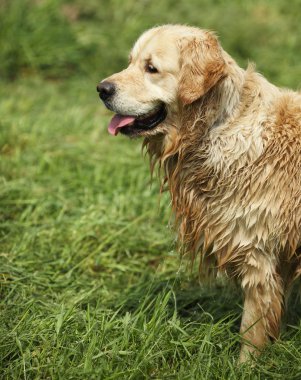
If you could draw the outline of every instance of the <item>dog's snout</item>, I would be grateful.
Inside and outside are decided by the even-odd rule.
[[[116,91],[116,87],[114,83],[106,81],[104,82],[102,82],[97,85],[97,92],[99,92],[99,95],[102,100],[106,100],[112,96],[113,96]]]

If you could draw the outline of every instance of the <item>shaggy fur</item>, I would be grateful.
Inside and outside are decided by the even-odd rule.
[[[213,33],[183,26],[171,25],[148,30],[136,43],[131,55],[129,68],[107,79],[117,84],[119,101],[110,108],[119,113],[120,99],[133,99],[150,110],[157,100],[164,101],[168,110],[168,118],[154,130],[144,133],[144,144],[151,158],[151,169],[157,163],[164,174],[164,183],[169,189],[179,237],[185,249],[193,258],[200,257],[201,268],[215,273],[219,270],[240,281],[245,297],[241,328],[244,341],[242,346],[240,360],[245,361],[251,353],[258,353],[269,340],[278,337],[285,296],[294,280],[301,272],[301,256],[298,250],[301,239],[301,95],[296,92],[280,89],[271,84],[251,67],[244,70],[224,51]],[[144,72],[142,62],[145,58],[154,60],[160,67],[159,78]],[[122,114],[126,113],[127,103],[132,100],[124,100]],[[142,93],[150,99],[140,99]]]

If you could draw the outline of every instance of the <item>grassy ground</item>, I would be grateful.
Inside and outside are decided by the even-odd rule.
[[[297,63],[300,41],[295,36],[300,28],[294,8],[299,2],[292,1],[289,8],[282,2],[245,3],[228,6],[219,1],[211,10],[209,1],[203,1],[204,11],[199,17],[194,12],[197,1],[172,7],[169,0],[163,1],[161,13],[152,3],[127,1],[122,7],[117,1],[109,1],[102,15],[95,0],[70,2],[48,1],[46,10],[39,9],[40,28],[49,30],[58,24],[55,38],[49,31],[37,51],[34,47],[39,34],[14,33],[15,44],[7,44],[0,54],[8,66],[2,65],[0,93],[0,315],[0,379],[301,379],[301,344],[300,303],[297,297],[292,297],[287,323],[279,341],[266,349],[253,367],[247,365],[239,367],[236,363],[239,350],[239,322],[242,302],[240,291],[221,281],[212,285],[200,283],[195,269],[190,271],[175,251],[173,231],[168,227],[169,211],[167,195],[163,195],[159,206],[157,182],[150,187],[148,164],[141,154],[140,142],[108,136],[106,128],[110,116],[99,103],[94,86],[103,74],[123,63],[123,55],[139,32],[160,14],[160,21],[198,23],[219,30],[230,50],[242,63],[249,55],[279,84],[297,87],[300,82],[300,67]],[[120,53],[118,41],[109,56],[109,45],[117,31],[117,24],[129,30],[127,36],[121,36],[124,52]],[[16,6],[5,19],[7,34],[25,12]],[[235,30],[230,15],[254,15],[245,21],[255,29],[245,27],[238,16]],[[36,21],[36,16],[29,13],[22,19],[29,31]],[[268,30],[272,47],[265,44],[262,34]],[[71,25],[58,16],[57,9],[63,9]],[[146,3],[149,7],[149,19],[140,17]],[[98,36],[103,50],[92,51]],[[67,45],[68,49],[58,63],[55,58]],[[163,19],[164,9],[173,9],[168,19]],[[19,45],[18,57],[10,48]],[[240,52],[236,47],[247,45],[247,51]],[[218,29],[218,16],[226,15]],[[280,29],[279,44],[273,30]],[[289,53],[281,60],[285,47]],[[109,60],[117,58],[111,67]],[[112,28],[108,30],[110,15]],[[100,66],[98,71],[95,67],[97,60]],[[13,65],[7,63],[12,56]],[[77,10],[82,16],[71,13]]]

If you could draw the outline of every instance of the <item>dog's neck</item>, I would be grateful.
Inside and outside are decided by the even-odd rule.
[[[246,75],[246,71],[241,69],[239,66],[234,63],[233,66],[229,66],[229,73],[216,87],[213,91],[211,98],[215,97],[214,98],[215,103],[213,108],[208,112],[207,123],[207,128],[210,129],[215,128],[222,124],[226,121],[233,117],[237,112],[240,104]]]
[[[165,169],[168,178],[168,172],[173,171],[172,167],[177,166],[181,160],[183,164],[193,154],[197,154],[203,158],[206,153],[206,142],[210,136],[211,131],[218,133],[223,129],[225,125],[229,125],[243,113],[247,111],[253,100],[251,99],[256,99],[256,93],[259,89],[254,89],[254,75],[259,76],[254,71],[253,67],[244,70],[238,66],[234,60],[226,52],[224,57],[227,64],[227,75],[222,79],[202,97],[191,104],[186,106],[179,106],[178,117],[173,125],[168,126],[169,132],[165,135],[154,136],[145,139],[144,144],[151,158],[151,169],[153,169],[157,161],[160,167]]]
[[[227,72],[225,77],[224,77],[201,98],[197,100],[194,104],[183,109],[183,115],[184,119],[189,118],[191,119],[191,114],[195,114],[195,123],[193,123],[188,127],[194,129],[198,133],[205,134],[212,129],[222,125],[230,119],[237,116],[242,101],[244,85],[250,69],[246,71],[239,67],[233,59],[225,53],[225,59],[227,62]]]

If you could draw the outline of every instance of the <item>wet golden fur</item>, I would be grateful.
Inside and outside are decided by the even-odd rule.
[[[133,91],[129,94],[146,109],[154,104],[157,99],[165,102],[169,115],[163,124],[145,135],[144,145],[150,155],[152,170],[157,163],[163,173],[165,184],[169,190],[179,238],[188,254],[200,258],[201,268],[214,272],[221,270],[241,283],[245,298],[241,329],[245,342],[242,346],[240,361],[246,360],[250,352],[255,354],[270,340],[278,337],[285,296],[294,280],[301,273],[299,252],[301,226],[301,95],[296,92],[280,89],[271,84],[251,67],[243,71],[223,49],[213,33],[195,28],[174,25],[155,28],[145,33],[135,45],[131,55],[129,68],[108,78],[120,85],[120,98],[124,91]],[[154,60],[161,61],[160,78],[152,76],[145,78],[140,60],[146,53]],[[123,110],[127,108],[126,103],[122,103]],[[170,65],[164,68],[164,60]]]

